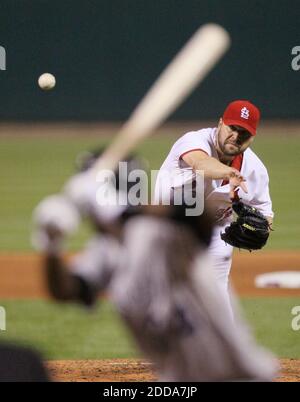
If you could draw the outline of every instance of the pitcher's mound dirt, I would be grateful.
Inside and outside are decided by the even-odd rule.
[[[153,367],[150,363],[143,360],[127,359],[116,359],[110,360],[72,360],[50,361],[47,364],[51,376],[54,381],[73,382],[140,382],[155,381],[156,377],[153,371]],[[290,359],[281,359],[281,373],[275,381],[284,382],[300,381],[300,360]]]
[[[142,360],[134,359],[107,359],[105,360],[69,360],[49,361],[47,364],[52,379],[56,381],[73,382],[137,382],[154,381],[156,380],[151,363]]]

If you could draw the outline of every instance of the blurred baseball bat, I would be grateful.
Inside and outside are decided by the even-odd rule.
[[[107,169],[114,170],[117,166],[118,162],[126,157],[137,145],[140,141],[156,129],[184,100],[212,69],[230,46],[230,39],[229,35],[225,29],[218,25],[212,23],[201,26],[161,74],[147,93],[135,109],[127,121],[122,127],[111,144],[95,164],[93,168],[95,174],[102,169]]]

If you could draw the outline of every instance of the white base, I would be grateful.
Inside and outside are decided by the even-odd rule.
[[[255,276],[255,286],[258,288],[285,288],[296,289],[300,288],[300,270],[298,271],[280,271],[267,273]]]

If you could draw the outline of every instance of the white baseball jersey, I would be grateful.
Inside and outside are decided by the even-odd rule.
[[[158,372],[161,381],[204,381],[242,379],[253,379],[270,380],[275,372],[275,366],[269,355],[249,339],[247,331],[232,324],[211,276],[210,262],[206,252],[195,237],[188,229],[167,220],[143,216],[137,216],[129,220],[125,225],[122,242],[108,236],[104,236],[94,239],[83,253],[72,262],[73,272],[81,277],[94,290],[108,289],[114,303],[133,334],[141,350],[153,361]]]
[[[155,189],[155,201],[159,202],[165,193],[169,193],[173,190],[164,180],[164,172],[172,172],[175,178],[172,185],[172,188],[181,187],[187,183],[193,183],[196,174],[191,167],[184,162],[182,158],[185,154],[195,150],[202,150],[210,156],[218,159],[216,148],[216,128],[208,128],[197,131],[188,132],[176,141],[167,157],[162,165],[157,177]],[[240,188],[238,194],[242,201],[260,210],[266,216],[273,217],[272,205],[269,193],[269,179],[267,171],[264,165],[252,150],[248,148],[243,154],[233,158],[232,166],[238,169],[246,180],[247,194]],[[204,184],[204,198],[206,203],[213,202],[217,202],[218,206],[218,220],[222,226],[226,221],[229,222],[228,209],[231,203],[229,196],[229,184],[225,184],[222,180],[217,180],[205,179]]]

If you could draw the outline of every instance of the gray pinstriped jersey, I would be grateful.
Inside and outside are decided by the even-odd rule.
[[[93,239],[84,252],[73,261],[72,270],[99,292],[107,288],[122,317],[130,328],[140,348],[156,365],[161,380],[178,381],[225,380],[247,378],[269,380],[274,373],[274,365],[268,354],[256,345],[242,326],[233,324],[220,298],[207,253],[197,244],[197,240],[186,228],[166,220],[140,216],[128,220],[124,228],[123,241],[119,242],[108,235]]]

